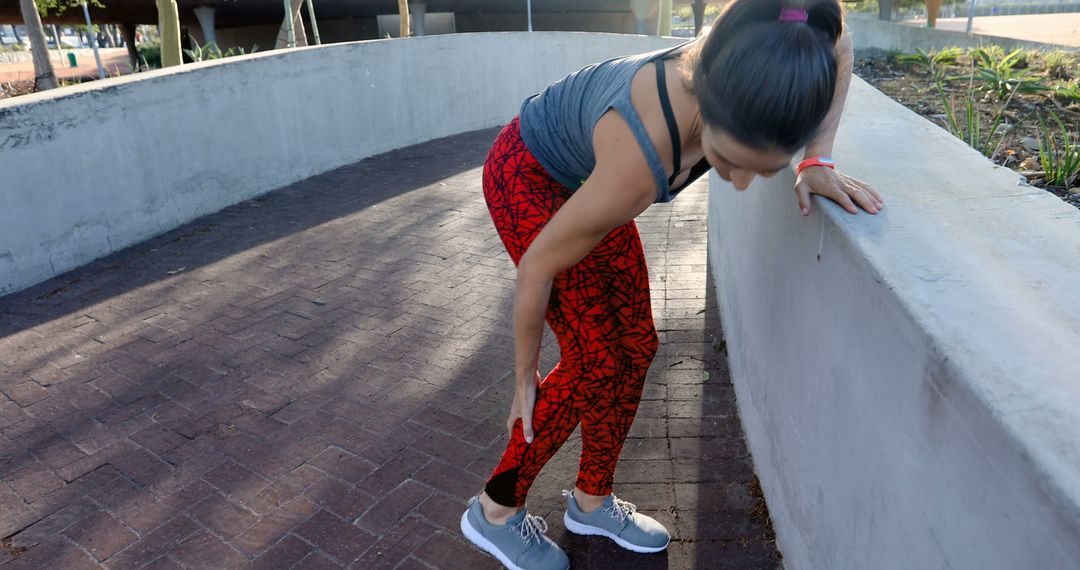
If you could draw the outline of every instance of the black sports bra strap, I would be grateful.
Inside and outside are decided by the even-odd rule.
[[[668,181],[669,186],[673,184],[680,170],[681,162],[681,142],[677,124],[672,110],[666,85],[665,67],[662,59],[656,59],[654,62],[656,66],[656,72],[658,91],[662,108],[669,130],[673,148],[673,167],[674,171]]]

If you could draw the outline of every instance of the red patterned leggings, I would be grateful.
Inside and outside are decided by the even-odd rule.
[[[558,338],[562,359],[539,385],[533,416],[534,441],[525,443],[520,420],[515,425],[509,445],[484,490],[496,503],[518,507],[524,505],[529,488],[540,471],[581,422],[582,451],[576,485],[588,494],[605,495],[611,492],[616,464],[639,403],[646,374],[658,346],[649,297],[648,272],[636,224],[632,221],[611,231],[581,262],[555,276],[545,320]],[[486,160],[483,173],[484,193],[493,222],[515,265],[535,238],[571,193],[549,176],[520,138],[518,119],[514,119],[498,136]]]

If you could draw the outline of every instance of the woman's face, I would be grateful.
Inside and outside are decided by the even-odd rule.
[[[702,143],[706,159],[722,178],[732,183],[739,190],[747,189],[756,175],[770,177],[789,166],[792,156],[782,151],[762,151],[747,146],[737,141],[724,130],[704,125],[702,136]]]

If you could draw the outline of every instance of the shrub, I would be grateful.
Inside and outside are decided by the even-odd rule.
[[[233,47],[224,52],[222,52],[215,42],[209,42],[201,46],[196,43],[194,49],[185,49],[184,51],[193,62],[197,62],[230,57],[249,53],[242,47]],[[259,47],[256,43],[252,48],[250,53],[254,53],[258,51]]]
[[[1080,174],[1080,147],[1059,116],[1051,111],[1050,116],[1054,124],[1049,126],[1041,115],[1039,119],[1040,127],[1040,146],[1039,151],[1040,161],[1045,172],[1045,180],[1047,184],[1067,189],[1070,188]],[[1058,145],[1055,129],[1055,125],[1061,136],[1061,146]]]
[[[1048,52],[1043,55],[1043,64],[1048,74],[1051,78],[1067,80],[1071,78],[1070,69],[1077,65],[1070,55],[1060,49],[1054,51]]]
[[[1074,79],[1066,83],[1061,84],[1054,88],[1054,93],[1063,99],[1070,101],[1075,101],[1080,102],[1080,81]]]
[[[977,69],[974,76],[982,82],[985,89],[993,93],[1000,99],[1010,97],[1013,92],[1028,93],[1045,91],[1050,88],[1037,79],[1029,78],[1030,70],[1016,71],[1021,68],[1021,62],[1026,68],[1025,52],[1020,49],[998,56],[1004,52],[998,45],[988,48],[978,48],[971,50],[970,54]]]
[[[957,116],[957,110],[954,100],[946,96],[944,82],[939,78],[934,82],[946,113],[946,126],[950,133],[964,141],[970,146],[989,158],[993,158],[997,153],[1003,141],[1020,124],[1020,120],[1010,128],[1003,128],[1006,110],[1019,89],[1017,85],[1012,85],[1008,94],[995,113],[989,130],[984,139],[982,133],[981,115],[977,102],[977,90],[975,86],[976,73],[974,67],[976,61],[972,60],[972,69],[968,78],[968,87],[965,93],[962,114],[963,123]]]
[[[159,43],[153,43],[140,46],[137,49],[139,58],[148,69],[154,69],[161,68],[161,48]]]
[[[953,47],[942,50],[936,52],[932,51],[929,53],[918,47],[916,54],[905,54],[897,56],[896,60],[901,63],[918,65],[927,69],[931,76],[936,80],[942,78],[945,68],[949,65],[954,65],[963,53],[962,49]]]

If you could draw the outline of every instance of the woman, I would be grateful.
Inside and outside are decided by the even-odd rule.
[[[756,175],[770,176],[788,167],[798,149],[806,147],[795,190],[803,216],[811,211],[810,193],[828,197],[855,214],[859,207],[873,214],[882,208],[882,198],[866,185],[836,172],[829,157],[851,74],[853,53],[838,0],[734,0],[717,21],[709,37],[664,50],[607,61],[573,73],[524,102],[520,114],[498,136],[484,166],[483,189],[495,225],[518,271],[514,312],[516,391],[508,422],[510,443],[481,495],[471,501],[460,523],[467,538],[511,569],[564,569],[569,565],[566,555],[544,535],[546,524],[523,508],[534,477],[581,422],[582,452],[576,486],[567,496],[566,526],[571,532],[607,536],[623,547],[642,553],[666,549],[670,536],[663,526],[612,494],[615,465],[637,409],[645,377],[659,342],[652,318],[644,253],[633,219],[654,202],[666,202],[710,168],[743,191]],[[560,363],[541,381],[538,356],[544,320],[559,339]]]

